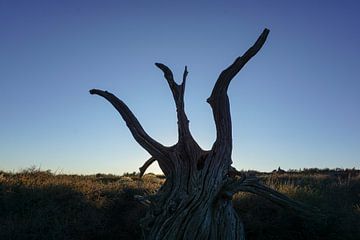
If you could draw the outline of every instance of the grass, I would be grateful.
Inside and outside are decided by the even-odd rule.
[[[160,176],[149,174],[140,179],[133,174],[126,174],[122,176],[99,174],[85,176],[56,174],[34,168],[30,168],[17,173],[0,172],[0,239],[87,239],[140,239],[139,221],[146,211],[146,207],[135,201],[133,196],[137,194],[141,195],[153,193],[160,187],[164,179]],[[274,205],[268,201],[254,195],[242,193],[237,194],[234,199],[234,206],[244,221],[247,239],[360,239],[360,172],[356,170],[338,171],[308,171],[266,174],[258,173],[263,182],[283,193],[306,204],[319,208],[324,215],[320,217],[306,217]]]

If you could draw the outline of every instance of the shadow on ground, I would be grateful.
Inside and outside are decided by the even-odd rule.
[[[144,213],[144,207],[133,200],[133,194],[137,194],[135,189],[123,189],[120,193],[112,192],[108,193],[111,198],[100,206],[92,201],[81,192],[75,190],[71,187],[67,186],[60,186],[56,185],[43,187],[16,185],[9,185],[1,183],[0,186],[0,239],[38,240],[61,239],[75,240],[82,239],[86,240],[99,239],[140,239],[141,233],[139,226],[139,220]]]

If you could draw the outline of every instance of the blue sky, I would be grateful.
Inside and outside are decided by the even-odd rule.
[[[359,18],[360,4],[356,1],[195,1],[124,1],[2,1],[0,8],[0,170],[17,170],[34,165],[60,172],[71,173],[121,173],[136,171],[149,156],[133,139],[125,124],[112,106],[103,99],[89,94],[88,89],[97,88],[111,91],[128,104],[149,134],[165,145],[172,145],[177,141],[176,113],[171,94],[161,72],[154,66],[154,62],[163,62],[172,69],[176,78],[180,81],[185,64],[189,71],[185,100],[192,133],[203,148],[210,148],[215,138],[215,128],[210,108],[206,102],[219,73],[250,47],[265,27],[271,30],[268,40],[262,49],[233,80],[229,88],[233,126],[233,165],[238,169],[253,169],[269,171],[280,166],[285,169],[339,167],[360,168],[360,86],[359,71],[360,37]],[[150,171],[160,171],[155,165]]]

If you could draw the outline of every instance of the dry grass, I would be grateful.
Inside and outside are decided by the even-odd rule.
[[[31,168],[18,173],[0,172],[0,239],[140,239],[139,219],[143,216],[146,210],[144,206],[134,201],[133,195],[141,195],[155,193],[165,179],[152,174],[145,175],[141,180],[131,173],[120,176],[99,174],[87,176],[53,174],[49,171],[41,171],[35,168]],[[360,175],[358,171],[349,172],[338,172],[330,171],[320,173],[298,172],[279,174],[259,174],[262,181],[281,192],[299,201],[319,208],[324,215],[322,218],[309,218],[276,206],[263,199],[253,195],[241,193],[237,194],[234,200],[235,207],[244,220],[248,239],[360,239]]]

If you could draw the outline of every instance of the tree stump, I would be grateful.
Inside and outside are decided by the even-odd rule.
[[[217,135],[211,150],[202,150],[192,136],[189,127],[189,122],[184,109],[184,92],[188,72],[186,66],[181,84],[175,82],[172,71],[166,66],[160,63],[155,64],[163,73],[171,90],[176,105],[178,124],[178,142],[171,147],[167,147],[156,141],[146,133],[137,119],[125,103],[109,92],[96,89],[91,89],[90,93],[102,96],[112,104],[123,118],[136,141],[152,156],[140,169],[140,177],[153,162],[157,161],[166,178],[165,182],[155,195],[138,198],[149,203],[149,209],[141,224],[144,239],[192,239],[196,240],[221,239],[245,239],[243,224],[232,205],[232,196],[239,191],[244,191],[260,195],[278,204],[302,211],[304,206],[273,190],[260,183],[256,177],[241,175],[232,165],[232,131],[229,100],[227,93],[228,87],[231,81],[242,68],[261,48],[265,42],[269,32],[267,28],[262,33],[254,44],[240,57],[219,75],[211,94],[207,101],[211,106],[215,122]]]

